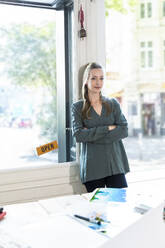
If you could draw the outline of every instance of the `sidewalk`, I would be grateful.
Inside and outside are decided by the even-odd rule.
[[[131,166],[142,166],[140,165],[146,166],[157,167],[162,166],[160,167],[165,167],[165,137],[151,138],[153,137],[146,138],[142,137],[141,139],[137,137],[129,137],[123,140],[123,141],[128,158]]]
[[[161,183],[165,184],[165,136],[164,138],[160,137],[153,137],[143,138],[139,139],[138,137],[129,137],[123,140],[123,141],[128,158],[131,172],[127,175],[128,182],[142,182],[146,181],[150,182]]]

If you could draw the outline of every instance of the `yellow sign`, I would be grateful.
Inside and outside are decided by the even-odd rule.
[[[45,153],[49,152],[58,148],[58,146],[57,141],[52,141],[54,142],[51,142],[42,146],[36,148],[38,156],[39,156]]]

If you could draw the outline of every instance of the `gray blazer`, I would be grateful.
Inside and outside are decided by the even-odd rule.
[[[104,105],[102,107],[102,111],[100,116],[95,111],[93,107],[91,107],[90,112],[90,119],[82,120],[82,114],[83,100],[78,101],[72,105],[72,115],[73,135],[76,139],[76,143],[77,142],[81,143],[80,160],[80,176],[82,183],[94,180],[103,178],[109,176],[122,173],[126,174],[129,170],[129,166],[128,161],[123,144],[121,139],[122,139],[128,136],[128,131],[127,122],[124,116],[121,111],[120,105],[117,100],[113,98],[109,99],[104,97],[104,101],[105,101],[109,104],[111,109],[111,112],[108,116]],[[113,130],[109,131],[108,126],[110,125],[116,125],[117,127]]]

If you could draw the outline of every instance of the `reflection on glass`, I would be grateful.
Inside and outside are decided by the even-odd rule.
[[[145,169],[149,170],[156,167],[162,169],[165,163],[165,77],[164,66],[165,57],[164,40],[162,37],[162,31],[165,27],[164,21],[160,10],[160,6],[164,7],[164,1],[158,0],[154,1],[154,7],[153,9],[151,1],[137,1],[134,7],[136,11],[131,11],[131,5],[126,4],[124,13],[116,6],[106,9],[109,13],[106,18],[106,87],[105,91],[108,97],[114,97],[118,99],[129,123],[129,137],[123,140],[126,148],[131,167],[135,169]],[[111,78],[109,75],[117,75],[119,76]]]

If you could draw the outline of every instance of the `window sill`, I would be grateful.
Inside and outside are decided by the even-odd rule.
[[[55,164],[54,166],[34,167],[27,168],[25,167],[21,169],[4,170],[0,172],[0,205],[31,201],[52,197],[56,196],[72,194],[79,194],[85,192],[85,189],[81,183],[79,177],[79,170],[77,162],[71,162],[69,163]]]

